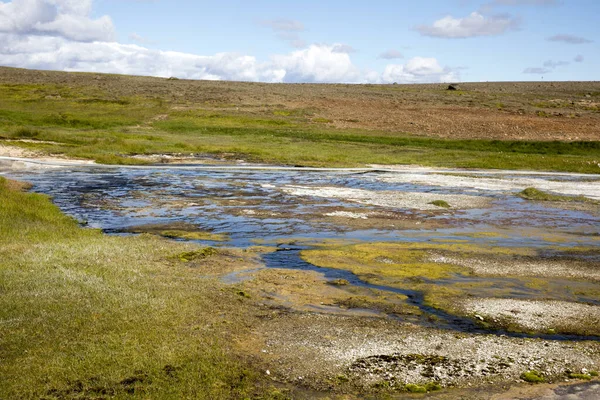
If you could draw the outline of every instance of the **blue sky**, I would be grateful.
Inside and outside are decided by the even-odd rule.
[[[219,2],[178,0],[15,0],[0,2],[0,65],[48,69],[108,72],[204,79],[224,79],[283,82],[389,82],[490,81],[546,80],[600,80],[600,0],[455,0],[391,1],[387,0],[357,1],[243,1],[223,0]]]

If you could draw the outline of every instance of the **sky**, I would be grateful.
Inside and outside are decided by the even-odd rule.
[[[197,1],[181,0],[0,0],[0,65],[34,69],[115,73],[196,79],[278,82],[401,83],[439,82],[600,80],[600,0],[402,0],[304,0],[300,1],[244,0]]]

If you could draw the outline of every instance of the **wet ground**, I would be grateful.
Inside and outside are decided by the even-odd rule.
[[[280,252],[263,257],[267,267],[305,269],[311,265],[299,257],[299,252],[316,244],[340,244],[388,242],[426,244],[431,251],[454,250],[450,246],[460,246],[463,264],[465,245],[498,250],[498,254],[516,249],[531,264],[533,256],[543,256],[544,265],[564,258],[570,264],[578,262],[600,263],[600,206],[592,203],[575,210],[570,203],[531,202],[517,196],[527,186],[552,189],[555,194],[584,195],[592,199],[600,199],[600,176],[493,173],[436,173],[421,169],[392,172],[370,172],[219,170],[188,170],[173,168],[139,169],[104,169],[80,167],[9,172],[10,177],[31,182],[34,191],[50,195],[61,209],[87,226],[115,234],[150,232],[184,240],[195,239],[206,246],[245,247],[261,244],[275,246]],[[469,276],[458,274],[431,282],[440,285],[463,285],[471,297],[495,296],[492,289],[504,288],[506,297],[523,299],[544,299],[551,293],[554,300],[571,300],[598,306],[598,269],[594,269],[578,280],[567,281],[561,276],[545,276],[544,288],[533,288],[518,277]],[[332,274],[359,284],[360,279],[348,271],[332,271],[319,266],[326,277]],[[450,208],[433,205],[436,199],[445,201]],[[445,253],[432,261],[449,262]],[[510,263],[504,261],[500,268],[507,269]],[[478,261],[489,266],[490,260]]]
[[[587,370],[599,369],[593,355],[600,337],[600,205],[600,175],[510,173],[408,169],[393,171],[322,171],[218,169],[210,170],[169,167],[134,169],[73,167],[1,171],[10,178],[32,182],[34,191],[51,195],[57,206],[86,226],[121,235],[149,232],[178,240],[190,240],[217,248],[255,249],[259,261],[251,266],[222,270],[220,282],[262,295],[266,304],[316,316],[312,326],[319,326],[319,318],[340,318],[339,326],[349,326],[347,342],[340,339],[340,347],[354,342],[357,357],[349,358],[330,343],[311,343],[317,359],[326,360],[322,371],[339,371],[373,385],[373,377],[403,379],[414,355],[393,343],[394,328],[386,325],[376,329],[362,327],[361,320],[375,318],[408,326],[407,330],[434,329],[419,344],[429,349],[425,353],[442,353],[431,343],[446,340],[449,333],[476,335],[475,347],[500,341],[514,352],[515,341],[531,339],[565,343],[565,355],[571,343],[595,343],[582,362]],[[297,360],[298,353],[310,360],[302,330],[288,329],[309,315],[277,315],[285,331],[280,332],[271,325],[264,326],[264,346],[281,347],[281,362],[294,373],[308,374]],[[451,374],[462,362],[460,358],[439,364],[443,371],[434,378],[444,385],[455,385],[472,375],[488,380],[487,367]],[[553,194],[569,196],[583,195],[591,201],[583,203],[538,202],[523,199],[518,195],[526,187],[535,187]],[[525,361],[497,361],[502,349],[483,364],[507,378],[532,364],[530,353],[520,356]],[[538,343],[545,362],[535,368],[546,369],[548,376],[557,376],[568,359],[552,361],[551,350]],[[366,347],[349,333],[362,329],[381,333],[381,346]],[[370,357],[381,357],[384,352],[392,360],[374,368]],[[425,383],[424,378],[415,376],[413,381]],[[325,323],[319,335],[331,327]]]

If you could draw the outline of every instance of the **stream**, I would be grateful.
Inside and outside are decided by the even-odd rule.
[[[200,230],[227,236],[224,242],[205,240],[198,242],[212,246],[245,247],[261,244],[279,246],[279,250],[262,256],[266,267],[318,271],[326,280],[345,279],[353,286],[407,295],[409,304],[419,307],[424,314],[435,317],[435,327],[473,333],[491,333],[519,337],[532,337],[557,340],[598,340],[598,337],[547,334],[531,335],[484,329],[470,319],[456,316],[424,304],[422,292],[371,284],[348,271],[316,267],[301,259],[299,252],[307,246],[284,246],[280,244],[308,241],[338,240],[360,242],[458,242],[484,244],[500,248],[533,248],[558,255],[575,247],[597,249],[600,244],[600,207],[564,207],[523,200],[517,194],[526,187],[535,187],[566,195],[582,194],[600,200],[600,176],[496,174],[455,171],[445,174],[420,170],[404,172],[374,172],[331,171],[182,169],[163,167],[144,169],[114,168],[109,169],[77,167],[22,170],[1,170],[0,174],[34,184],[32,191],[49,195],[61,210],[90,228],[98,228],[110,234],[125,235],[132,227],[154,224],[187,223]],[[540,293],[511,278],[484,278],[458,276],[435,284],[451,284],[468,280],[484,280],[493,285],[510,288],[512,297],[527,299],[545,298]],[[582,296],[572,299],[559,290],[566,282],[587,289],[598,289],[597,283],[548,279],[557,289],[555,299],[600,305],[597,298]],[[437,197],[464,202],[466,206],[449,209],[433,207],[426,201]],[[581,259],[598,262],[600,252],[592,250],[581,253]],[[404,205],[404,197],[412,199]],[[484,296],[486,291],[472,294]]]

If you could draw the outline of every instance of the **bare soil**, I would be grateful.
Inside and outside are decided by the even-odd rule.
[[[162,99],[178,110],[213,107],[217,110],[230,109],[234,111],[259,115],[273,115],[274,111],[282,110],[339,128],[355,128],[432,137],[513,140],[600,140],[600,82],[521,82],[463,83],[458,91],[448,91],[445,84],[395,85],[295,84],[275,84],[178,80],[85,73],[44,72],[0,67],[0,84],[46,84],[76,87],[80,86],[97,88],[118,98],[136,96]]]

